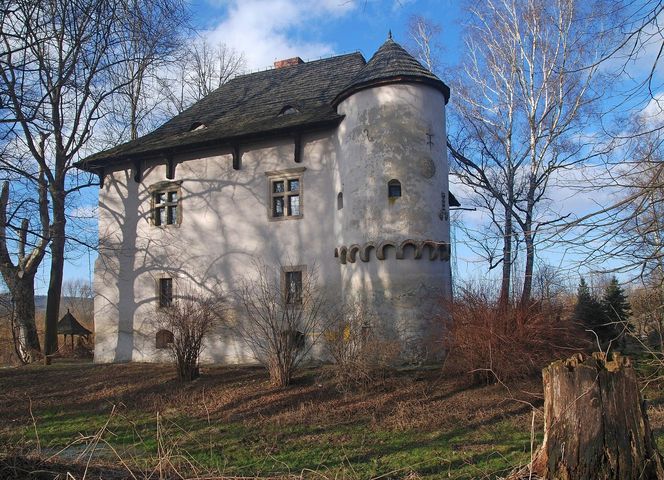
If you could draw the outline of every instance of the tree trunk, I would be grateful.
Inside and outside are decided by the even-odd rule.
[[[534,265],[535,257],[534,234],[531,230],[532,226],[532,222],[528,219],[527,223],[527,227],[524,232],[524,239],[526,246],[526,262],[524,276],[524,281],[521,299],[521,304],[526,307],[530,302],[532,294],[532,288]]]
[[[16,329],[15,345],[17,354],[23,363],[30,363],[37,360],[41,352],[40,342],[37,331],[35,321],[34,284],[34,277],[30,275],[23,275],[22,277],[13,279],[8,285],[14,305],[12,323],[12,327]]]
[[[545,403],[544,408],[544,441],[532,465],[532,472],[548,480],[609,480],[664,479],[664,468],[649,425],[645,403],[641,398],[636,376],[628,358],[614,354],[611,360],[607,361],[603,353],[596,353],[584,359],[580,354],[563,361],[556,361],[543,370]],[[531,471],[527,469],[520,472],[516,478],[527,478]]]
[[[56,353],[58,349],[57,324],[59,317],[64,265],[65,243],[65,228],[66,224],[64,195],[61,188],[56,194],[52,195],[53,204],[52,208],[53,216],[53,220],[51,230],[51,243],[50,247],[51,255],[51,266],[45,318],[45,325],[44,354],[49,355]]]
[[[510,289],[511,279],[513,230],[512,215],[511,209],[505,209],[504,235],[503,238],[503,252],[502,277],[499,298],[499,305],[504,308],[508,303],[510,299]]]

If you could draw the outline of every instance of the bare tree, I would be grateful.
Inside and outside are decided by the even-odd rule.
[[[80,321],[88,328],[92,327],[94,320],[94,306],[93,302],[94,294],[92,286],[87,280],[79,279],[71,279],[63,282],[63,292],[65,307]]]
[[[18,226],[14,224],[13,218],[19,209],[8,215],[9,195],[9,181],[4,181],[0,195],[0,271],[9,291],[11,300],[11,323],[15,349],[19,360],[25,363],[33,361],[40,355],[41,348],[35,322],[34,279],[40,264],[46,252],[49,239],[49,222],[46,183],[43,173],[39,175],[39,197],[37,201],[40,221],[37,227],[41,229],[34,240],[33,246],[29,250],[29,237],[35,237],[30,231],[30,222],[28,218],[23,218]],[[13,230],[17,245],[16,261],[13,260],[8,247],[12,237],[9,230]]]
[[[289,385],[293,375],[301,363],[307,356],[333,318],[330,303],[318,283],[315,268],[295,276],[282,275],[283,269],[279,267],[273,268],[257,263],[253,275],[247,278],[237,293],[237,300],[242,314],[233,327],[238,336],[245,342],[252,352],[256,360],[268,369],[271,381],[276,386],[283,387]]]
[[[440,58],[443,48],[439,40],[442,29],[438,24],[420,15],[413,15],[409,18],[408,25],[408,39],[407,46],[409,51],[431,72],[438,74]]]
[[[134,140],[164,121],[164,112],[158,107],[163,99],[159,85],[160,76],[171,67],[184,48],[184,35],[188,20],[188,12],[185,2],[181,0],[123,0],[122,7],[125,9],[127,40],[119,45],[123,60],[113,71],[113,82],[122,86],[105,107],[107,120],[103,125],[110,130],[106,135],[106,144],[115,145],[120,140]]]
[[[131,9],[131,4],[108,0],[47,0],[36,2],[29,0],[11,0],[2,8],[0,37],[4,49],[0,53],[0,79],[3,110],[2,122],[20,147],[28,153],[30,162],[39,168],[25,169],[7,157],[1,157],[0,162],[3,167],[27,178],[36,178],[30,170],[38,170],[43,181],[34,181],[39,186],[45,185],[49,196],[50,222],[47,226],[51,261],[45,327],[45,354],[57,351],[57,328],[67,236],[67,207],[73,193],[93,183],[92,176],[75,171],[74,162],[87,153],[88,143],[99,120],[105,114],[104,105],[134,81],[139,69],[118,82],[116,73],[123,65],[131,71],[129,66],[135,57],[127,58],[135,33],[127,25],[153,20],[140,15],[151,15],[153,10]],[[70,236],[69,241],[82,241]]]
[[[162,79],[163,94],[167,100],[169,114],[174,115],[180,113],[197,101],[201,99],[235,76],[244,72],[246,68],[246,61],[243,54],[222,43],[213,46],[204,39],[194,42],[182,52],[173,64],[170,76]]]
[[[503,303],[508,299],[516,229],[521,235],[525,249],[525,261],[521,302],[526,303],[531,299],[536,247],[545,229],[567,217],[567,213],[550,208],[547,195],[559,172],[588,161],[597,153],[584,135],[584,131],[597,113],[596,108],[601,97],[598,67],[586,67],[596,56],[595,46],[602,40],[602,31],[586,22],[589,11],[573,0],[511,2],[506,0],[491,0],[471,9],[472,20],[465,34],[467,55],[464,61],[456,97],[458,130],[456,138],[448,143],[457,168],[455,172],[462,181],[477,192],[476,204],[486,209],[498,235],[502,238],[502,253],[492,267],[502,263],[503,271],[500,299]]]
[[[200,375],[199,368],[199,359],[204,346],[204,339],[212,333],[215,327],[221,323],[225,310],[225,301],[222,295],[192,289],[185,293],[179,295],[174,300],[172,305],[160,309],[157,320],[157,325],[165,331],[172,333],[172,338],[169,343],[169,347],[177,367],[178,378],[183,381],[190,381],[195,379]]]

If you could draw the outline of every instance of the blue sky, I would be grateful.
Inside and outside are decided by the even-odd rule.
[[[197,34],[212,43],[222,42],[244,54],[249,71],[269,68],[275,60],[299,56],[306,61],[330,55],[359,51],[368,59],[386,39],[390,30],[396,41],[405,46],[409,43],[408,22],[412,15],[422,15],[441,27],[440,42],[442,46],[440,77],[449,84],[454,96],[454,85],[445,72],[458,63],[463,51],[462,35],[463,15],[459,1],[448,0],[200,0],[191,0],[192,23]],[[486,265],[474,255],[457,232],[455,267],[458,275],[467,279],[485,279],[487,275]],[[596,193],[582,197],[573,191],[557,191],[555,201],[578,213],[591,210],[601,202],[603,196]],[[89,279],[96,255],[94,251],[85,251],[72,256],[66,264],[65,277]],[[557,267],[564,266],[573,284],[578,278],[578,268],[560,251],[553,249],[539,251],[547,262]],[[651,65],[655,49],[642,55],[640,64],[630,65],[633,73]],[[458,221],[481,224],[481,214],[465,211]],[[48,262],[44,262],[42,272],[37,281],[38,291],[43,292],[46,286]],[[91,205],[81,208],[84,217],[92,211],[92,205],[96,200],[96,190],[85,194]],[[463,188],[453,185],[452,189],[463,203]]]
[[[368,59],[385,40],[390,29],[397,41],[402,43],[406,40],[408,18],[414,14],[423,15],[444,26],[443,34],[449,55],[456,58],[459,42],[458,2],[451,0],[303,0],[192,0],[191,7],[195,27],[204,36],[213,40],[221,41],[244,53],[252,70],[271,66],[276,59],[300,56],[305,60],[327,55],[351,52],[360,50]]]

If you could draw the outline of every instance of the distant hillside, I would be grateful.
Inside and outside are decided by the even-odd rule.
[[[79,305],[87,303],[85,302],[90,302],[90,308],[92,305],[93,300],[89,299],[74,297],[64,297],[64,295],[61,299],[61,310],[66,311],[67,305],[71,303],[76,303]],[[47,300],[47,295],[35,295],[35,309],[37,314],[44,312],[46,308]],[[4,302],[0,302],[0,313],[3,313],[3,308]]]

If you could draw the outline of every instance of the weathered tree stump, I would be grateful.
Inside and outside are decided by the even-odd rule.
[[[641,397],[635,372],[628,358],[615,354],[608,361],[603,353],[595,353],[592,357],[574,356],[567,360],[554,362],[543,370],[544,394],[544,437],[543,444],[528,471],[548,480],[593,480],[664,479],[664,468],[649,425],[645,403]],[[522,469],[519,477],[524,478]]]

